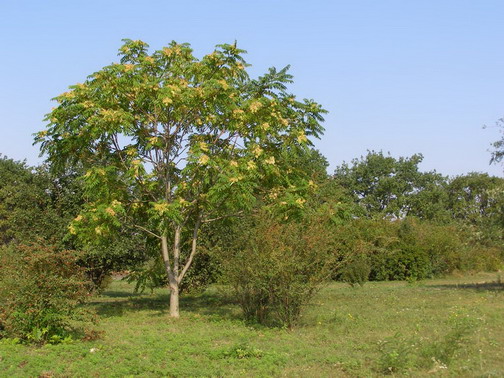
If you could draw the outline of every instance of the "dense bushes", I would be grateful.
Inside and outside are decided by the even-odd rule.
[[[238,236],[233,248],[222,257],[223,275],[232,289],[234,295],[241,307],[246,319],[266,324],[273,324],[291,327],[299,317],[302,306],[307,303],[323,282],[327,281],[334,268],[335,260],[334,246],[330,241],[330,235],[322,224],[315,222],[304,222],[280,223],[266,213],[262,213],[242,224],[242,234]]]
[[[457,270],[461,271],[476,270],[498,270],[502,265],[502,248],[484,246],[474,242],[471,238],[472,233],[467,231],[461,226],[456,224],[442,225],[411,218],[406,219],[392,221],[384,219],[355,219],[341,227],[335,229],[335,236],[338,242],[340,253],[351,256],[345,263],[342,269],[337,273],[335,278],[353,283],[365,282],[363,275],[369,269],[369,280],[410,280],[423,279],[450,273]]]
[[[40,343],[47,342],[56,342],[69,335],[76,320],[82,320],[84,314],[78,306],[85,301],[88,295],[88,288],[84,279],[84,270],[77,265],[77,257],[73,251],[56,251],[54,248],[33,244],[31,245],[13,245],[1,247],[0,252],[0,301],[2,305],[0,309],[0,337],[15,337],[28,341]]]

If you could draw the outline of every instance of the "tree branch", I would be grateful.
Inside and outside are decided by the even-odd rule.
[[[134,224],[136,225],[133,226],[159,239],[161,239],[163,238],[159,235],[158,235],[151,231],[139,225]]]
[[[183,270],[177,278],[179,285],[189,268],[196,253],[197,247],[197,243],[198,233],[201,223],[201,217],[199,216],[196,222],[193,232],[192,243],[191,248],[191,252],[187,261],[184,266]]]

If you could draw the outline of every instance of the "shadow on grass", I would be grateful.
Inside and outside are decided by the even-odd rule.
[[[453,284],[431,285],[427,285],[425,286],[431,288],[446,289],[465,289],[481,291],[504,291],[504,282],[497,281],[495,282],[472,283],[462,284]]]
[[[101,317],[119,317],[131,312],[148,311],[154,311],[154,316],[160,316],[167,315],[169,311],[169,294],[142,294],[130,293],[122,291],[105,291],[99,299],[90,303]],[[217,292],[206,292],[201,294],[190,294],[181,296],[180,301],[180,308],[182,312],[196,313],[200,315],[207,316],[223,320],[236,320],[240,318],[233,303],[223,295]]]

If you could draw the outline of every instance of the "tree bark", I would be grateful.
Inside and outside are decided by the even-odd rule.
[[[170,316],[174,318],[180,318],[179,309],[179,282],[170,264],[169,252],[167,238],[165,234],[161,238],[161,246],[163,259],[169,282],[170,292]]]
[[[170,282],[170,317],[176,318],[180,318],[179,309],[179,288],[178,283],[175,279],[175,283],[173,286]]]

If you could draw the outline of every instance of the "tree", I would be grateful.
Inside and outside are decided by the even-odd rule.
[[[0,156],[0,245],[12,243],[33,243],[38,239],[57,244],[62,248],[66,224],[78,213],[79,205],[79,195],[75,195],[76,187],[72,175],[67,172],[57,178],[52,176],[45,166],[35,167],[30,167],[23,162],[16,161]]]
[[[305,201],[303,195],[310,187],[310,181],[289,168],[289,160],[281,157],[294,151],[305,149],[311,144],[307,137],[317,137],[324,131],[320,124],[324,110],[313,100],[298,101],[285,88],[292,80],[287,67],[279,71],[273,68],[257,79],[251,79],[246,72],[247,64],[241,55],[245,52],[234,45],[220,45],[211,53],[200,59],[195,58],[189,45],[174,43],[149,55],[147,44],[141,41],[126,40],[120,51],[120,63],[114,63],[89,76],[85,82],[73,86],[56,99],[60,104],[47,115],[48,128],[35,136],[54,169],[78,163],[87,171],[83,176],[88,202],[84,210],[71,224],[70,230],[86,242],[105,237],[128,223],[155,240],[162,256],[170,288],[170,316],[179,317],[179,287],[197,252],[199,230],[203,224],[234,215],[253,206],[257,193],[262,191],[262,197],[285,208],[302,208]]]
[[[386,156],[381,152],[369,151],[365,157],[353,160],[350,166],[346,163],[336,169],[333,177],[335,181],[344,187],[354,198],[355,202],[364,207],[367,217],[387,217],[396,218],[403,217],[409,214],[430,218],[434,217],[438,210],[442,208],[444,177],[435,172],[420,172],[418,166],[424,158],[421,154],[415,154],[409,158],[400,157],[396,159],[391,156]]]
[[[500,118],[496,123],[496,126],[500,128],[500,130],[502,137],[501,139],[493,143],[492,142],[493,149],[494,148],[492,152],[491,153],[491,158],[490,163],[498,163],[502,161],[504,157],[504,118]]]

